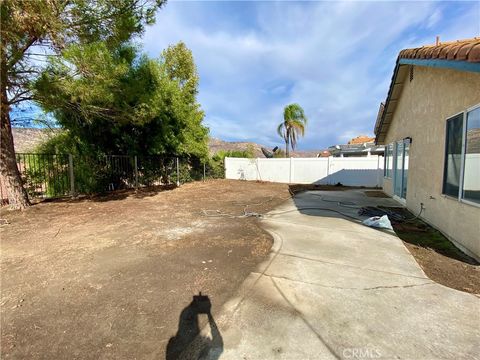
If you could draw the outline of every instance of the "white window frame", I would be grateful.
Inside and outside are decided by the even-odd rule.
[[[450,195],[443,193],[443,189],[445,178],[445,158],[443,163],[444,168],[442,180],[442,196],[454,200],[476,207],[480,207],[480,204],[466,199],[462,198],[464,182],[464,172],[466,152],[466,144],[467,122],[467,114],[470,112],[480,108],[480,103],[463,111],[448,117],[446,121],[462,114],[462,146],[459,183],[459,188],[457,198]],[[445,132],[444,157],[446,156],[447,136]]]
[[[385,145],[384,158],[384,176],[382,176],[386,179],[392,179],[394,158],[393,156],[395,144],[394,143],[390,143]],[[388,152],[389,147],[391,147],[390,151],[391,151],[390,156],[391,158],[389,163],[388,156],[389,158]]]
[[[407,137],[402,140],[395,141],[392,145],[393,145],[392,150],[392,176],[393,194],[393,198],[405,205],[406,203],[406,193],[404,198],[395,194],[395,189],[397,182],[396,171],[397,173],[397,165],[398,158],[397,153],[399,144],[403,144],[404,148],[406,144],[411,145],[411,138]],[[405,163],[405,149],[403,149],[402,161],[401,178],[401,185],[402,189],[401,191],[403,194],[404,182],[403,184],[404,179]],[[407,189],[408,187],[408,175],[407,177]]]

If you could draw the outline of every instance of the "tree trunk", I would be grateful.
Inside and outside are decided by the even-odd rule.
[[[288,130],[287,129],[287,134],[285,135],[287,135],[285,140],[286,144],[286,148],[285,153],[286,158],[289,158],[290,156],[290,135]]]
[[[11,124],[9,113],[9,106],[7,96],[6,88],[2,85],[1,94],[1,121],[0,156],[0,174],[2,182],[6,189],[9,203],[11,208],[16,209],[23,209],[30,205],[27,193],[23,187],[23,183],[16,162]]]

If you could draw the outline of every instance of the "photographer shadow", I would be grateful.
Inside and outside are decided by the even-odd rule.
[[[200,292],[199,295],[194,295],[191,303],[183,309],[180,315],[178,329],[176,335],[170,338],[166,350],[166,360],[189,359],[205,359],[214,360],[218,359],[223,351],[223,340],[217,326],[211,313],[211,302],[208,296],[204,296]],[[211,337],[206,336],[201,331],[199,321],[199,315],[206,314],[210,328]]]

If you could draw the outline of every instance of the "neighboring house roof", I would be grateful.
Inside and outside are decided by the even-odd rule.
[[[371,137],[363,135],[361,135],[352,139],[347,143],[350,145],[357,144],[361,144],[373,142],[376,139]]]
[[[372,154],[380,154],[384,152],[384,145],[375,145],[373,141],[368,143],[357,144],[335,145],[329,147],[329,151],[333,156],[342,154],[347,155],[359,155],[366,154],[369,152]]]
[[[410,65],[427,66],[441,68],[447,68],[465,71],[480,72],[480,37],[475,38],[450,42],[446,42],[415,48],[402,50],[399,54],[396,63],[387,97],[385,104],[381,103],[374,130],[376,143],[381,144],[385,141],[385,137],[392,119],[398,101],[401,95],[404,81],[410,69]]]

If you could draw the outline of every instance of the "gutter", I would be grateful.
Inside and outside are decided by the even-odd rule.
[[[445,68],[460,71],[465,71],[469,72],[480,73],[480,62],[473,62],[454,60],[432,59],[425,59],[403,58],[398,57],[396,63],[393,74],[383,112],[379,122],[378,126],[375,126],[375,144],[378,145],[380,133],[384,125],[385,118],[389,107],[392,95],[393,89],[396,84],[398,73],[400,66],[412,65],[415,66],[423,66],[437,68]]]
[[[401,65],[410,65],[425,66],[437,68],[445,68],[457,70],[462,71],[466,71],[480,73],[480,63],[469,62],[465,61],[451,60],[429,59],[412,59],[402,58],[397,62]]]

